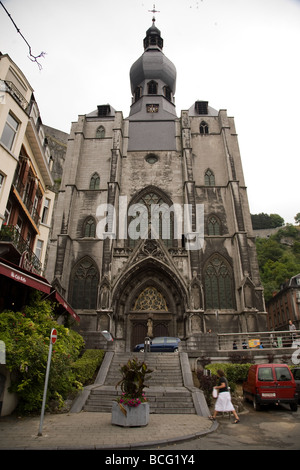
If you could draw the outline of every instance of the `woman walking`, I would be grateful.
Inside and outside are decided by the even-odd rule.
[[[208,419],[215,420],[218,412],[233,412],[235,419],[234,423],[236,424],[240,421],[238,416],[232,404],[231,399],[230,393],[228,387],[228,383],[225,374],[222,370],[218,370],[217,372],[219,379],[218,385],[214,388],[218,390],[218,397],[215,406],[215,410],[213,416],[210,416]]]

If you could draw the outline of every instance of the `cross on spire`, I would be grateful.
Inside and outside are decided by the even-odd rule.
[[[154,15],[156,14],[154,13],[158,13],[161,11],[156,10],[155,5],[154,3],[153,5],[153,9],[151,10],[147,10],[152,13],[153,13],[153,19],[152,17],[153,24],[154,24],[156,20]]]

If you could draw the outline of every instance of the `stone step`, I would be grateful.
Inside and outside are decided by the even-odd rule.
[[[149,386],[144,390],[150,405],[150,413],[172,414],[196,414],[191,392],[183,386],[183,380],[179,353],[148,353],[145,361],[148,367],[153,370],[150,377],[144,383]],[[105,412],[111,412],[112,404],[122,392],[119,386],[116,389],[116,384],[123,378],[120,369],[121,365],[126,364],[128,360],[134,357],[140,361],[144,361],[144,354],[120,353],[115,353],[109,367],[104,384],[100,386],[96,386],[91,390],[88,398],[84,406],[84,411]]]

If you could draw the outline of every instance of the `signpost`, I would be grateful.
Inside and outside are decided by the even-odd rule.
[[[51,331],[49,349],[47,365],[45,380],[43,399],[42,406],[40,421],[39,431],[38,432],[38,436],[42,436],[42,431],[44,415],[46,400],[48,384],[49,375],[51,362],[52,352],[52,348],[55,343],[57,339],[57,331],[54,327]]]

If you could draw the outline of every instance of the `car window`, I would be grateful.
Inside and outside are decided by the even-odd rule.
[[[173,343],[178,341],[175,340],[177,339],[173,337],[169,337],[167,338],[166,339],[167,344],[168,343]]]
[[[154,338],[152,341],[152,344],[155,344],[164,343],[164,338],[162,337],[156,337],[158,338]]]
[[[300,380],[300,369],[295,369],[294,372],[294,378],[298,380]]]
[[[275,367],[276,380],[281,381],[291,380],[291,375],[289,370],[285,367]]]
[[[272,368],[270,367],[264,367],[258,369],[258,380],[263,381],[271,381],[275,379],[273,379]]]

